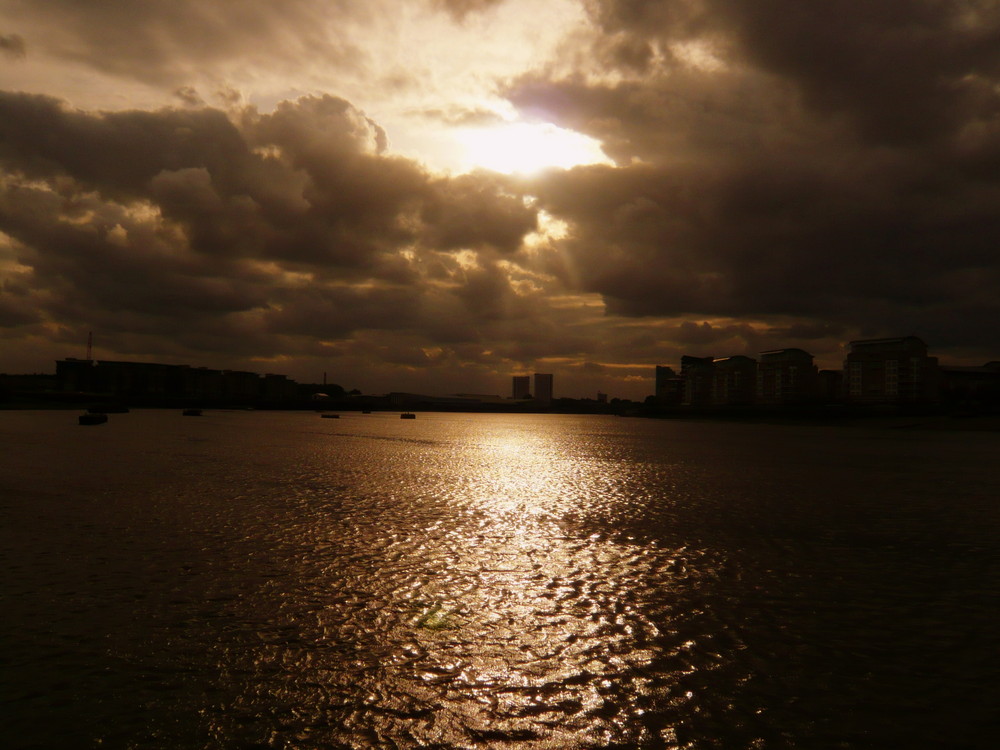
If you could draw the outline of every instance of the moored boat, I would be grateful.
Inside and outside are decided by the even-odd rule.
[[[194,408],[183,409],[182,415],[187,416],[202,416],[202,410]]]
[[[79,416],[78,421],[79,425],[94,425],[103,424],[108,421],[108,415],[102,412],[89,412]]]
[[[416,415],[412,413],[406,412],[400,414],[400,418],[403,419],[415,419]]]

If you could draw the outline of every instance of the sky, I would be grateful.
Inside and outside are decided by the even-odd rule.
[[[365,0],[143,0],[0,0],[0,372],[53,372],[56,358],[83,357],[92,331],[95,358],[174,363],[285,374],[301,382],[330,381],[366,392],[509,394],[512,374],[553,372],[556,396],[643,398],[653,392],[653,365],[677,365],[682,354],[720,357],[797,346],[813,354],[821,367],[839,368],[851,339],[917,334],[944,363],[977,365],[1000,356],[1000,8],[993,0],[828,0]]]

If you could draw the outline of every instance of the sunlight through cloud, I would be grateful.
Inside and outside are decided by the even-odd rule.
[[[456,137],[463,151],[462,159],[469,168],[483,168],[507,174],[529,174],[551,167],[567,169],[576,166],[588,164],[612,164],[602,150],[599,142],[583,134],[562,128],[550,123],[533,123],[515,122],[480,128],[468,128],[459,130]]]

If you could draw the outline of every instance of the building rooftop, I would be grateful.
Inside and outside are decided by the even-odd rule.
[[[786,356],[790,355],[797,356],[805,356],[811,358],[814,356],[800,348],[793,348],[786,348],[771,350],[760,352],[760,357],[775,358],[781,356]]]
[[[926,343],[918,337],[910,335],[911,336],[883,338],[873,339],[857,340],[849,342],[851,347],[878,347],[893,346],[918,345],[926,347]]]

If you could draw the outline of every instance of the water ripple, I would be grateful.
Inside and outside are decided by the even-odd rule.
[[[137,411],[85,439],[42,414],[0,434],[27,469],[0,472],[1,560],[6,566],[3,664],[12,675],[2,696],[12,747],[273,748],[601,748],[990,747],[999,647],[993,623],[1000,582],[998,478],[992,470],[997,438],[977,436],[978,443],[872,436],[761,426],[671,424],[592,418],[425,415],[411,423],[386,418],[338,420],[337,432],[325,432],[312,414],[208,414],[200,421]]]

